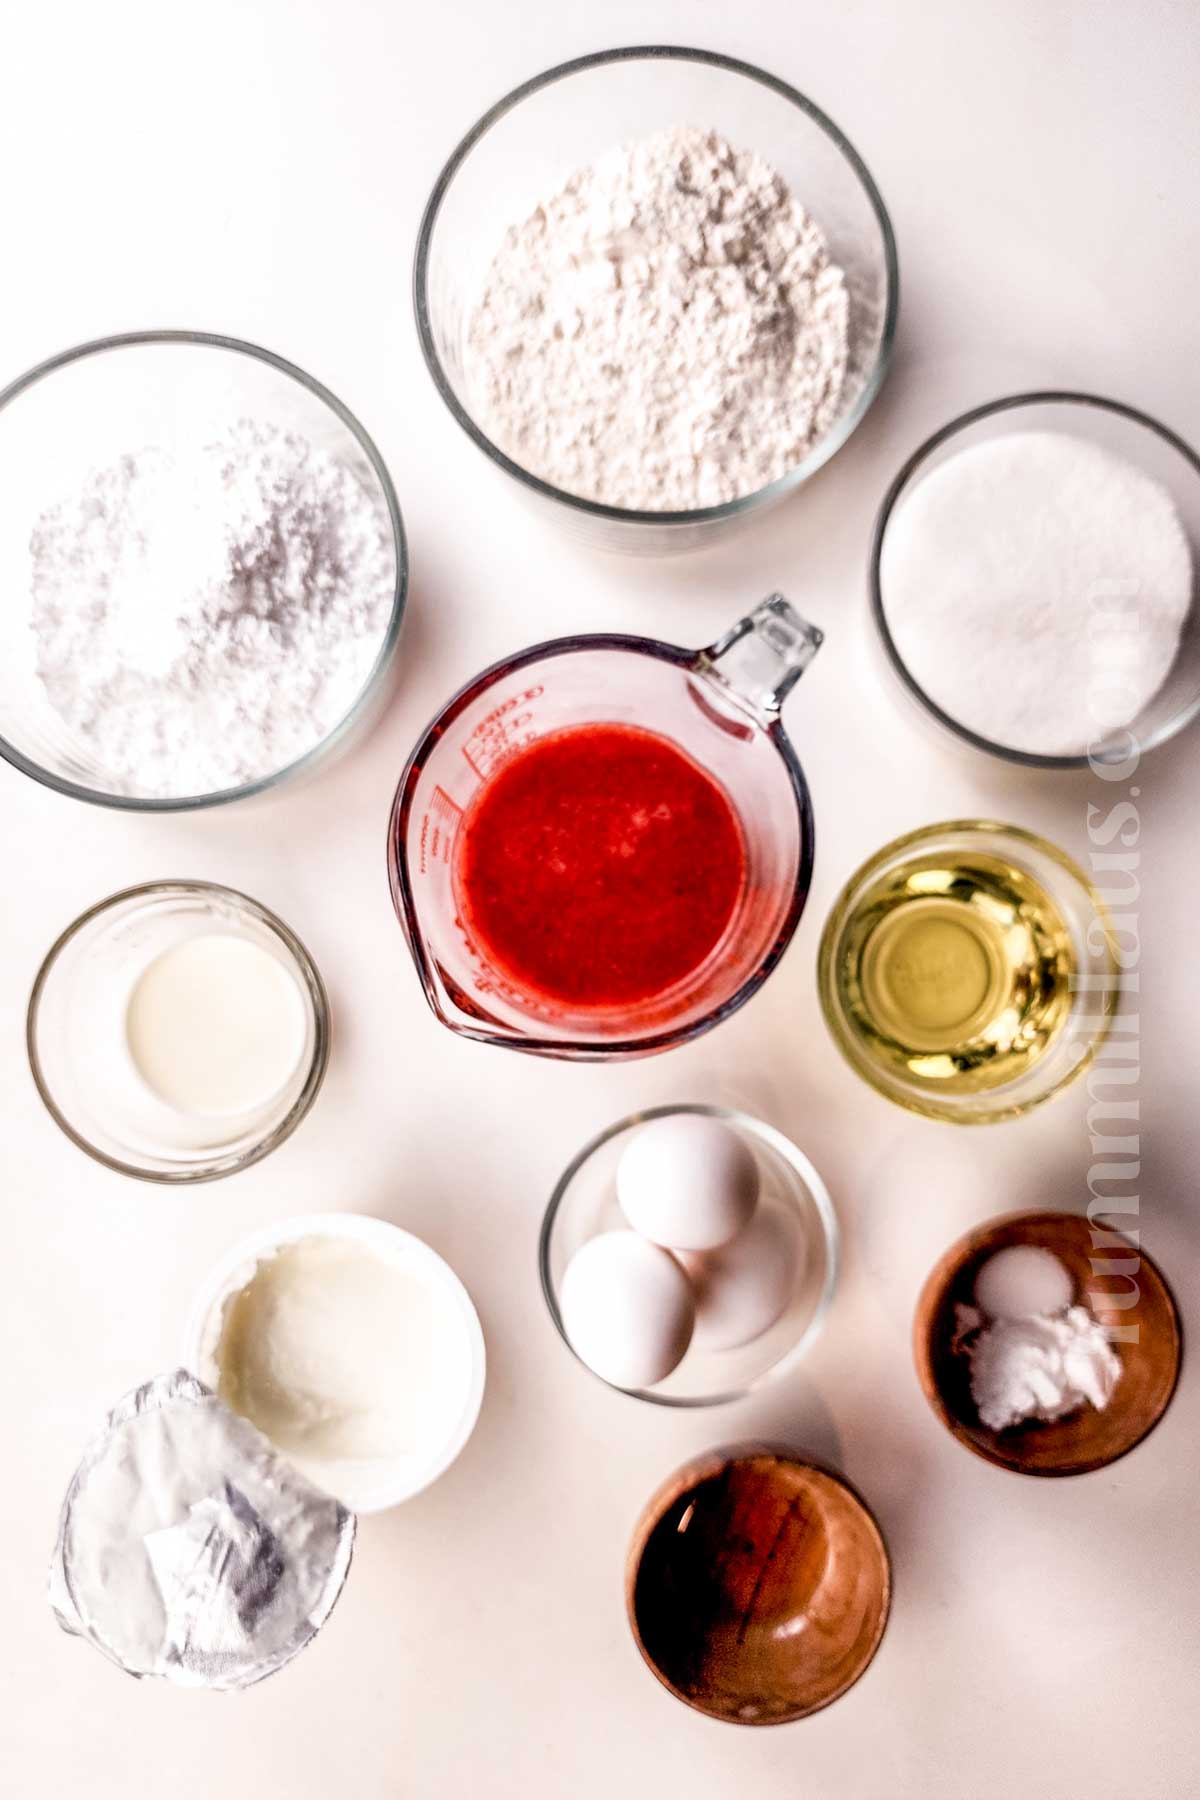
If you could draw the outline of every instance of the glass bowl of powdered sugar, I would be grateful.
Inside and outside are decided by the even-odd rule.
[[[1133,407],[1085,393],[1037,392],[1003,398],[972,410],[937,431],[904,464],[885,498],[876,525],[871,571],[873,611],[886,656],[905,689],[932,718],[968,744],[1028,768],[1134,770],[1141,752],[1169,739],[1200,713],[1200,611],[1195,604],[1200,552],[1200,459],[1176,434]]]
[[[345,407],[310,377],[270,353],[238,341],[184,331],[129,334],[81,346],[36,367],[0,394],[0,588],[0,753],[28,775],[77,798],[137,810],[195,809],[258,792],[325,759],[382,705],[399,634],[407,583],[405,540],[396,496],[377,449]]]
[[[846,442],[879,391],[890,356],[897,309],[896,247],[882,199],[856,151],[820,109],[774,76],[726,57],[686,48],[642,47],[591,55],[547,70],[497,102],[462,140],[437,180],[421,225],[414,275],[416,317],[423,351],[438,390],[460,426],[532,501],[599,547],[652,554],[694,548],[792,493]]]

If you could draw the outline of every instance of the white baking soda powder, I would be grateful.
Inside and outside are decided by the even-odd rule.
[[[1107,1330],[1084,1303],[1074,1303],[1074,1285],[1069,1269],[1051,1252],[1037,1245],[1016,1244],[993,1254],[976,1274],[973,1305],[956,1306],[956,1343],[970,1358],[971,1393],[982,1423],[998,1432],[1032,1419],[1051,1423],[1088,1405],[1104,1410],[1123,1372]]]

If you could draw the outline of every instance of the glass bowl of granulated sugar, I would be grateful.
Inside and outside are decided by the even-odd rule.
[[[326,759],[370,720],[386,698],[406,597],[407,561],[400,511],[388,473],[368,435],[336,398],[297,368],[264,350],[230,339],[189,332],[147,332],[87,343],[42,363],[0,393],[0,592],[0,755],[39,781],[80,799],[138,811],[193,809],[252,795]]]
[[[463,138],[438,178],[422,221],[413,277],[421,349],[439,392],[462,429],[530,500],[600,548],[653,553],[696,548],[793,493],[845,443],[876,397],[889,362],[897,312],[897,264],[891,224],[869,171],[841,132],[813,103],[772,75],[727,57],[691,49],[652,47],[607,51],[551,68],[498,101]]]
[[[983,404],[939,429],[907,459],[881,505],[871,559],[872,603],[880,642],[892,671],[923,712],[967,744],[1030,769],[1100,769],[1111,781],[1133,773],[1142,752],[1164,742],[1200,715],[1200,611],[1196,603],[1200,548],[1200,457],[1171,430],[1130,405],[1085,393],[1032,391]]]

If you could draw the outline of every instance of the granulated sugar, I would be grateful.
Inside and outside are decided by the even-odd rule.
[[[145,447],[94,473],[80,489],[41,516],[31,535],[33,631],[38,672],[50,702],[113,791],[148,797],[180,797],[217,791],[273,774],[312,748],[351,710],[380,650],[394,598],[395,560],[389,519],[353,470],[301,437],[241,420],[222,438],[181,456]]]
[[[949,717],[1000,746],[1044,755],[1077,755],[1135,719],[1163,683],[1176,654],[1193,591],[1192,555],[1183,525],[1168,490],[1135,465],[1083,438],[1052,432],[1013,432],[962,450],[919,480],[888,521],[880,572],[884,612],[897,652],[918,685]]]
[[[679,127],[618,148],[576,172],[504,238],[469,326],[465,353],[466,377],[485,429],[521,466],[563,490],[612,505],[641,510],[690,510],[746,496],[781,477],[808,455],[837,418],[848,353],[848,296],[843,272],[830,261],[823,234],[766,161],[734,148],[714,131]]]

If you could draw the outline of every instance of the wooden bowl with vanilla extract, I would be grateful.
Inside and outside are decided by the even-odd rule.
[[[630,1627],[641,1655],[657,1678],[676,1698],[712,1718],[739,1724],[766,1725],[799,1720],[837,1700],[864,1674],[879,1645],[890,1609],[891,1567],[882,1534],[870,1511],[842,1476],[773,1446],[753,1445],[713,1452],[680,1469],[650,1499],[635,1529],[627,1559],[626,1596]]]
[[[914,1360],[921,1386],[934,1412],[960,1444],[990,1463],[1020,1474],[1051,1477],[1083,1474],[1109,1465],[1141,1443],[1165,1413],[1177,1384],[1182,1358],[1182,1334],[1176,1303],[1158,1267],[1133,1240],[1079,1214],[1029,1210],[986,1221],[950,1246],[928,1276],[916,1306],[913,1331]],[[1115,1332],[1110,1344],[1121,1362],[1121,1374],[1105,1409],[1084,1403],[1078,1410],[1056,1421],[1029,1420],[996,1432],[981,1422],[970,1388],[970,1359],[961,1347],[957,1307],[974,1305],[975,1282],[982,1268],[996,1252],[1020,1244],[1050,1251],[1066,1268],[1073,1282],[1075,1303],[1089,1306],[1098,1321]]]

